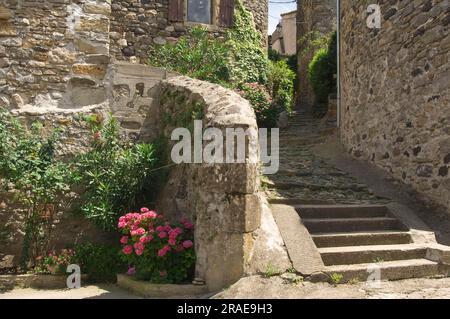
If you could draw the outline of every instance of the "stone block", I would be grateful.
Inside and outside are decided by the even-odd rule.
[[[107,16],[111,14],[111,8],[110,4],[103,2],[105,3],[99,2],[88,2],[84,4],[83,9],[85,13],[92,14],[102,14]]]
[[[100,33],[109,33],[109,28],[110,24],[109,19],[99,18],[91,18],[81,16],[78,24],[76,24],[75,29],[77,31],[93,32]]]
[[[74,41],[76,48],[80,51],[89,54],[102,54],[109,55],[109,47],[107,44],[93,41],[80,37],[76,37]]]
[[[2,19],[3,20],[8,20],[12,18],[13,16],[13,11],[9,9],[4,7],[5,6],[0,6],[0,23]]]
[[[93,78],[103,79],[106,73],[106,69],[105,65],[93,64],[74,64],[72,67],[72,71],[75,75],[88,76],[95,77]]]
[[[199,183],[198,187],[205,191],[221,193],[244,194],[253,194],[257,192],[259,188],[259,164],[217,164],[211,165],[203,164],[196,167],[198,176]]]
[[[230,195],[223,213],[223,227],[225,232],[236,233],[248,233],[254,231],[260,227],[262,206],[260,195],[254,194],[249,195]]]

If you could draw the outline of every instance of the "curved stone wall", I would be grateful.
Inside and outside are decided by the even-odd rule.
[[[165,115],[188,114],[195,110],[200,110],[203,128],[218,128],[225,137],[227,128],[241,128],[247,131],[246,148],[246,162],[241,164],[184,164],[175,166],[172,170],[166,186],[162,191],[158,205],[159,210],[171,216],[189,215],[196,222],[195,241],[197,257],[196,270],[196,280],[205,281],[210,290],[218,290],[233,283],[243,276],[247,269],[253,245],[253,232],[259,228],[262,208],[259,194],[259,155],[258,132],[255,115],[248,101],[242,98],[234,92],[217,85],[184,77],[175,77],[162,81],[154,92],[157,97],[161,119],[168,119]],[[176,118],[160,122],[165,122],[161,128],[166,137],[170,137],[173,128],[181,124]]]
[[[388,171],[398,180],[410,185],[421,194],[450,210],[450,61],[449,57],[450,45],[450,12],[449,1],[407,0],[385,2],[381,4],[382,21],[381,30],[367,28],[367,0],[341,1],[341,82],[342,92],[341,115],[341,138],[348,151],[356,158],[368,160]]]

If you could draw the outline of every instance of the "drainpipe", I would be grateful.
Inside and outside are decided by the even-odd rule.
[[[341,120],[341,97],[340,86],[341,88],[340,81],[340,0],[337,0],[337,53],[337,127],[340,128]]]

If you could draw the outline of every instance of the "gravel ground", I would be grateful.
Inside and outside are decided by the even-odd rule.
[[[389,282],[382,282],[379,288],[369,287],[366,283],[362,283],[333,286],[325,283],[312,284],[308,282],[290,283],[279,277],[265,278],[258,275],[244,278],[226,290],[217,294],[212,298],[219,299],[268,299],[272,298],[283,299],[446,299],[450,298],[450,278],[438,279],[417,279]],[[127,299],[140,298],[112,285],[102,285],[100,286],[88,286],[72,290],[47,290],[25,289],[16,289],[0,294],[0,299]]]
[[[319,283],[315,284],[307,282],[294,284],[285,282],[281,277],[264,278],[259,276],[254,276],[241,279],[238,283],[221,293],[217,294],[214,298],[237,298],[250,299],[259,298],[264,299],[269,298],[292,299],[446,299],[450,298],[450,278],[438,279],[417,279],[387,282],[381,282],[379,288],[370,287],[365,283],[350,284],[334,286],[326,283]]]
[[[115,285],[98,285],[100,286],[90,285],[91,286],[82,287],[78,289],[47,290],[41,290],[28,288],[24,289],[16,289],[1,293],[0,291],[0,299],[134,299],[139,297],[131,294]]]

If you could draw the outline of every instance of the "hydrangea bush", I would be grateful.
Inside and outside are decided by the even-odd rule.
[[[122,247],[122,255],[124,259],[129,265],[128,275],[134,275],[141,280],[148,280],[155,283],[181,283],[189,279],[193,272],[195,261],[195,252],[193,242],[193,225],[188,219],[184,218],[176,223],[169,223],[163,216],[146,208],[142,208],[140,213],[129,213],[119,218],[118,227],[123,235],[120,240]]]
[[[68,265],[74,262],[74,256],[75,254],[73,250],[69,249],[63,249],[58,253],[54,251],[49,252],[43,256],[37,256],[35,260],[36,266],[35,264],[34,272],[38,273],[51,274],[65,274]]]

